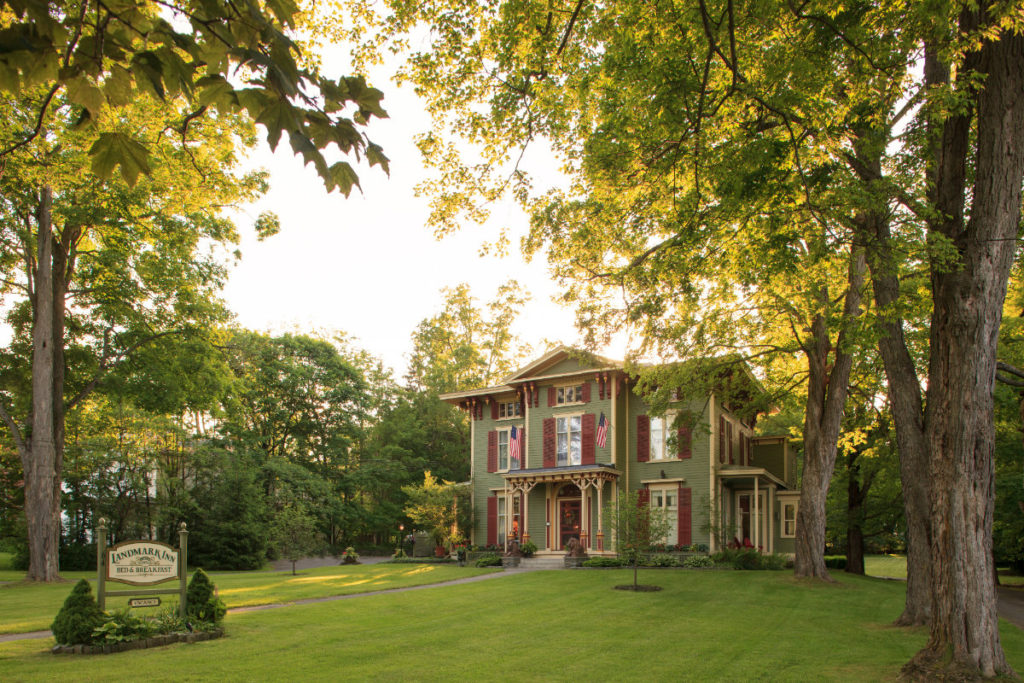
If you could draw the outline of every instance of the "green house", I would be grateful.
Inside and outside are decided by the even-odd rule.
[[[795,489],[795,459],[785,436],[755,436],[749,413],[712,395],[674,403],[665,415],[655,416],[634,389],[635,381],[619,363],[560,346],[507,378],[501,386],[444,394],[441,398],[467,411],[471,417],[471,476],[473,515],[472,544],[504,547],[510,539],[531,540],[542,554],[562,553],[574,537],[592,554],[613,554],[615,540],[605,533],[604,506],[626,490],[636,490],[649,505],[665,510],[672,523],[666,546],[704,545],[712,552],[728,542],[783,554],[793,553],[799,491]],[[687,411],[686,425],[677,426],[676,412]]]

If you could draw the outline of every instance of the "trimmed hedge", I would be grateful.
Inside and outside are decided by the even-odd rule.
[[[67,645],[88,645],[94,642],[94,630],[103,625],[106,620],[104,613],[100,610],[94,597],[89,582],[82,578],[74,587],[51,625],[51,629],[58,644]]]

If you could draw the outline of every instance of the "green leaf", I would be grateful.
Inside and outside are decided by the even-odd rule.
[[[286,131],[290,132],[299,128],[300,122],[293,106],[285,100],[276,100],[262,110],[256,118],[257,123],[263,124],[267,130],[267,140],[272,150],[276,148],[281,136],[282,132]]]
[[[103,91],[89,78],[83,75],[79,75],[67,82],[67,96],[70,101],[87,109],[93,119],[98,118],[104,103]]]
[[[380,165],[385,172],[389,174],[389,161],[388,157],[384,155],[383,150],[378,144],[370,143],[366,149],[366,156],[371,166]]]
[[[330,167],[328,176],[325,180],[328,191],[332,191],[335,187],[339,188],[346,197],[348,197],[353,186],[359,186],[358,176],[352,168],[347,162],[337,162]]]
[[[151,51],[144,51],[132,56],[131,67],[137,83],[146,87],[162,101],[165,97],[165,90],[163,82],[163,64],[157,55]]]
[[[126,105],[132,101],[133,89],[133,79],[131,73],[122,66],[115,64],[110,69],[110,71],[103,83],[103,92],[109,104],[114,107],[120,107]]]
[[[206,106],[212,105],[219,106],[232,106],[238,103],[238,99],[235,95],[233,86],[221,75],[203,77],[198,80],[195,85],[198,92],[198,100],[201,105]]]
[[[89,150],[92,161],[92,172],[103,180],[109,179],[116,167],[120,165],[122,177],[129,186],[134,186],[140,173],[149,175],[151,171],[148,160],[149,154],[147,148],[128,136],[121,133],[102,133]]]

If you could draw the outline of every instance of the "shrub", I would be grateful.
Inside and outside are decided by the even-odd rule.
[[[475,565],[479,567],[501,566],[502,562],[501,557],[496,553],[489,553],[482,556],[477,559]]]
[[[100,644],[110,644],[147,638],[157,630],[146,620],[131,613],[130,608],[125,608],[111,615],[104,623],[94,629],[93,634],[93,642]]]
[[[668,554],[662,554],[660,553],[649,556],[644,564],[653,567],[677,567],[681,566],[679,561],[675,556]]]
[[[683,561],[683,566],[687,568],[702,568],[713,567],[715,563],[712,558],[706,555],[695,555],[687,558]]]
[[[608,557],[598,556],[585,560],[581,565],[585,567],[621,567],[627,564],[625,560],[617,557]]]
[[[187,611],[189,616],[196,621],[214,624],[219,623],[224,617],[226,613],[226,606],[216,594],[215,586],[210,580],[207,574],[201,569],[196,569],[187,587]]]
[[[741,570],[780,570],[784,568],[787,560],[785,556],[777,554],[762,554],[754,549],[727,549],[715,554],[713,558],[716,564],[729,566]]]
[[[846,556],[840,555],[836,555],[832,556],[824,556],[825,567],[829,569],[844,570],[846,568],[847,562]]]
[[[177,605],[172,604],[159,611],[153,618],[153,626],[156,633],[174,633],[187,631],[187,627],[184,619],[180,616],[180,612]]]
[[[766,554],[761,556],[761,564],[763,569],[768,570],[781,570],[785,568],[787,563],[787,558],[782,555],[773,553],[771,554]]]
[[[521,544],[520,549],[525,557],[531,557],[535,554],[538,548],[536,544],[529,540]]]
[[[400,559],[407,558],[406,552],[400,547],[394,551],[394,553],[392,556],[393,559]]]
[[[344,551],[341,556],[341,564],[358,564],[359,555],[352,546],[348,546]]]
[[[94,630],[105,622],[105,618],[94,598],[89,584],[85,579],[81,579],[75,586],[51,625],[52,630],[57,643],[67,645],[89,644],[93,642]]]

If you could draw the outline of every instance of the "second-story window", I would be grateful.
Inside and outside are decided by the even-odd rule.
[[[664,460],[675,456],[667,452],[666,436],[668,432],[667,427],[670,421],[663,417],[650,417],[650,460]]]
[[[556,391],[556,405],[560,405],[583,402],[583,384],[578,385],[558,387]]]
[[[498,471],[505,471],[509,469],[509,440],[510,432],[507,430],[498,430]]]
[[[499,419],[505,419],[521,417],[521,406],[519,402],[502,402],[498,404],[498,415]]]
[[[556,417],[557,455],[557,466],[581,465],[581,452],[582,436],[581,429],[582,415]]]

